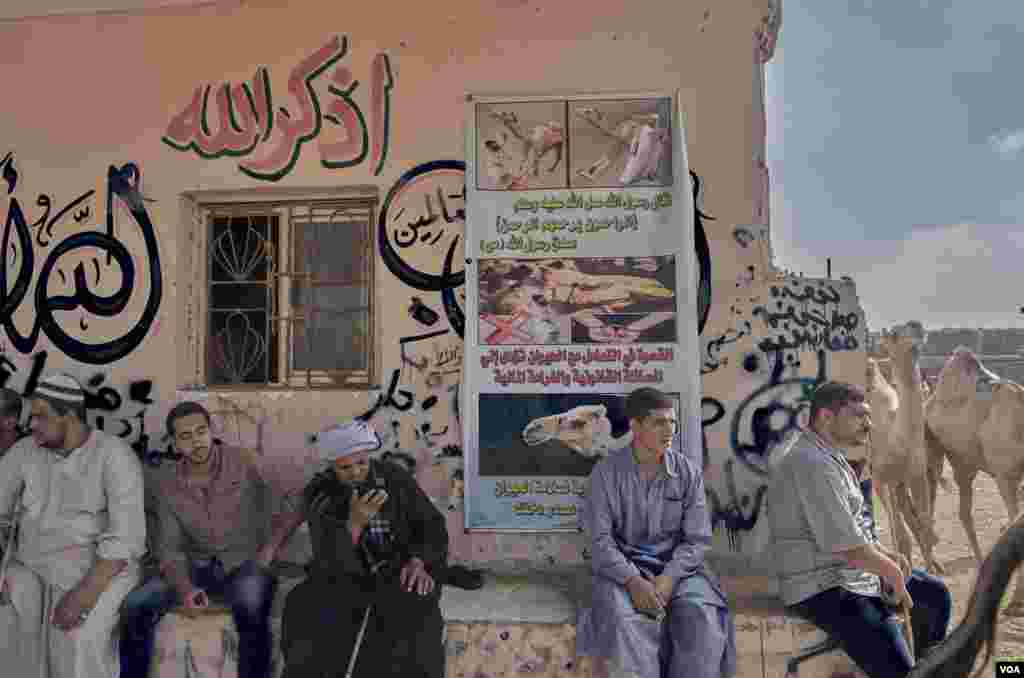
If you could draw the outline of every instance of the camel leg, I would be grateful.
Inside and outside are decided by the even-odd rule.
[[[903,507],[904,503],[903,496],[906,491],[905,487],[899,485],[893,486],[887,484],[880,488],[880,497],[889,519],[894,551],[904,556],[908,561],[912,563],[912,546],[910,534],[904,519],[904,512]]]
[[[938,487],[942,480],[942,475],[945,462],[945,456],[942,450],[928,443],[928,437],[926,434],[926,442],[925,447],[931,511],[929,518],[930,524],[934,525],[934,516],[937,498]],[[944,485],[945,489],[949,490],[948,485]]]
[[[959,504],[959,515],[960,521],[965,530],[973,552],[979,564],[984,561],[978,540],[973,514],[973,482],[977,473],[974,469],[968,470],[954,467],[954,478],[959,490],[960,499]]]
[[[1012,524],[1015,518],[1019,518],[1018,509],[1017,489],[1020,482],[1020,474],[1013,474],[1009,476],[1002,476],[996,479],[999,491],[1010,518],[1008,525]],[[1017,584],[1011,601],[1004,611],[1005,616],[1024,617],[1024,570],[1019,570],[1017,574]]]
[[[927,538],[928,533],[935,534],[927,526],[920,513],[916,508],[906,487],[901,485],[898,500],[898,509],[909,526],[910,531],[916,539],[923,556],[925,569],[939,575],[945,574],[945,568],[935,559],[933,551],[936,540]],[[911,547],[908,543],[906,551],[900,550],[901,555],[908,557],[908,562],[912,562],[908,555],[911,551]]]
[[[997,486],[1004,504],[1008,512],[1007,528],[1011,523],[1019,514],[1017,492],[1020,480],[1020,475],[1015,473],[996,478]]]
[[[907,497],[908,516],[912,522],[911,527],[921,550],[926,569],[937,574],[944,574],[944,569],[933,556],[934,548],[939,540],[934,528],[934,495],[932,478],[927,473],[922,476],[913,480],[910,484],[910,493]]]

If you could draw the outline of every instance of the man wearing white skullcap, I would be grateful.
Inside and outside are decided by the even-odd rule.
[[[12,507],[20,512],[17,549],[3,574],[4,605],[0,606],[0,662],[4,675],[52,678],[115,678],[119,670],[113,635],[121,602],[139,580],[139,561],[145,550],[145,519],[143,509],[143,479],[140,461],[121,439],[88,427],[85,418],[85,393],[78,381],[67,374],[44,374],[30,398],[32,436],[16,443],[0,460],[0,512]]]

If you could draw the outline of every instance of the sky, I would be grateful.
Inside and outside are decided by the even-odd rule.
[[[783,21],[777,49],[767,67],[766,98],[772,241],[776,266],[815,277],[825,276],[826,258],[832,257],[832,277],[847,275],[854,278],[870,331],[917,319],[927,327],[1024,327],[1024,80],[1024,2],[1012,0],[850,0],[843,2],[783,0]]]

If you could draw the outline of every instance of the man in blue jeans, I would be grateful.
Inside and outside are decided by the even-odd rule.
[[[205,608],[215,596],[230,606],[239,637],[239,678],[268,678],[272,654],[269,614],[277,584],[268,567],[296,525],[278,520],[278,529],[271,530],[271,492],[266,472],[253,452],[223,445],[211,438],[209,413],[199,403],[185,402],[175,406],[167,416],[167,428],[182,459],[175,465],[160,470],[147,480],[147,500],[156,514],[154,549],[161,573],[127,596],[122,608],[121,665],[123,678],[146,678],[152,661],[155,628],[162,616],[179,604],[188,609]]]
[[[815,389],[810,405],[810,427],[793,442],[788,452],[774,465],[765,503],[771,536],[771,554],[778,566],[782,599],[791,613],[810,621],[838,640],[844,650],[870,678],[904,678],[914,664],[893,609],[882,597],[882,584],[889,590],[888,598],[896,605],[905,600],[912,606],[911,621],[916,652],[921,657],[945,638],[952,608],[951,596],[942,581],[919,570],[913,570],[896,555],[883,548],[875,535],[871,511],[865,510],[865,497],[843,449],[865,444],[871,428],[870,408],[861,389],[843,382],[828,382]]]

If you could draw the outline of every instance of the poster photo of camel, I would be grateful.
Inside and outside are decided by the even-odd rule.
[[[537,259],[480,259],[478,280],[480,345],[512,345],[673,342],[677,339],[677,302],[675,256],[654,256],[650,257],[604,257]]]
[[[671,186],[673,177],[672,158],[672,99],[666,98],[631,100],[604,100],[570,101],[568,105],[569,165],[569,180],[571,188],[615,188],[627,186]]]
[[[479,190],[522,190],[567,188],[568,163],[565,155],[566,101],[550,101],[510,102],[495,104],[480,103],[476,106],[477,186]]]
[[[537,476],[566,477],[587,477],[597,463],[612,453],[629,445],[633,439],[624,412],[625,396],[609,394],[481,394],[479,401],[479,473],[480,477]]]

